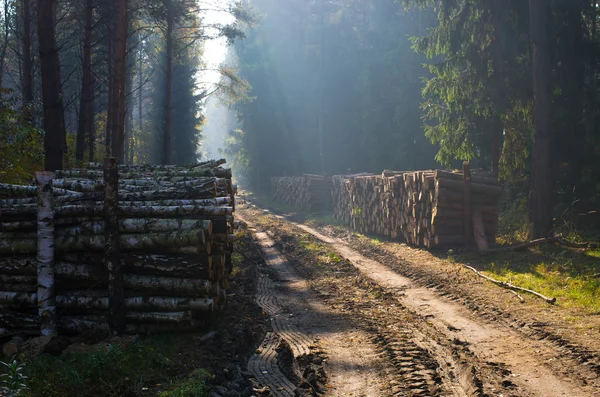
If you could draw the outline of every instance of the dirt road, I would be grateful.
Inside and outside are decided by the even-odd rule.
[[[599,394],[598,369],[595,359],[574,354],[554,339],[524,332],[499,309],[490,306],[480,310],[433,281],[427,286],[414,273],[403,274],[395,267],[360,252],[346,240],[333,237],[313,228],[287,220],[251,206],[242,207],[239,213],[257,229],[256,240],[265,253],[268,268],[273,270],[276,285],[266,291],[279,291],[275,301],[279,306],[270,314],[276,318],[286,317],[286,324],[292,324],[293,335],[302,335],[311,341],[308,355],[314,350],[329,358],[322,365],[330,387],[324,389],[327,395],[380,396],[395,395],[450,396],[595,396]],[[285,336],[285,330],[279,334],[292,348],[292,355],[301,361],[308,351],[292,347],[304,337]],[[323,266],[318,263],[336,254],[345,260]],[[318,245],[318,249],[307,249],[307,244]]]

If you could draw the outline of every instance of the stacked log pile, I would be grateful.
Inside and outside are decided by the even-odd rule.
[[[91,164],[85,169],[58,171],[54,174],[37,173],[38,186],[0,185],[0,326],[12,329],[41,329],[42,333],[53,333],[57,329],[67,331],[80,331],[86,328],[135,332],[151,332],[161,330],[190,328],[199,324],[202,312],[211,311],[223,304],[228,286],[227,275],[232,271],[231,254],[235,240],[233,214],[236,189],[231,180],[231,171],[220,167],[225,160],[213,161],[186,166],[164,166],[118,167],[107,158],[107,165]]]
[[[333,176],[333,211],[334,217],[348,223],[352,228],[362,233],[380,235],[404,241],[411,245],[432,248],[462,245],[474,242],[474,232],[478,232],[489,243],[493,243],[497,232],[498,218],[498,201],[501,191],[501,185],[490,174],[480,171],[470,173],[469,192],[465,193],[465,184],[463,180],[463,173],[438,170],[428,171],[386,171],[381,175]],[[475,218],[479,219],[482,229],[474,231],[472,227]],[[465,194],[469,196],[469,200],[465,200]]]
[[[332,191],[332,179],[321,175],[305,174],[303,176],[293,177],[273,177],[270,182],[272,195],[275,199],[301,208],[315,211],[330,210],[332,206],[331,189]]]

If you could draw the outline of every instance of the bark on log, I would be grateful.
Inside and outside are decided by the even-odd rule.
[[[54,273],[55,269],[54,262],[54,208],[53,203],[52,180],[55,175],[51,172],[37,172],[36,177],[38,196],[37,227],[38,237],[36,242],[37,254],[37,289],[38,313],[40,320],[40,330],[42,335],[53,335],[57,334],[56,319]]]
[[[26,292],[33,293],[37,292],[37,284],[25,283],[0,283],[0,289],[1,291],[12,292]]]
[[[204,206],[197,206],[184,206],[127,206],[119,207],[118,212],[118,216],[122,218],[144,218],[167,217],[172,218],[188,216],[197,216],[204,215],[208,216],[231,215],[233,211],[232,207]],[[56,217],[99,216],[103,214],[103,208],[99,206],[73,205],[67,205],[56,208]]]
[[[140,311],[145,312],[152,311],[156,312],[185,311],[204,312],[213,310],[213,299],[207,298],[163,297],[129,297],[124,299],[124,308],[130,311]],[[108,296],[97,295],[103,292],[97,290],[95,294],[90,294],[89,291],[80,291],[82,292],[59,295],[56,298],[56,304],[58,308],[63,309],[94,310],[108,310],[109,306],[109,301]],[[8,292],[0,291],[0,304],[5,304],[11,307],[34,308],[37,304],[37,293]]]
[[[198,252],[206,252],[207,243],[205,237],[204,231],[191,230],[191,231],[161,233],[141,234],[124,234],[119,237],[119,242],[121,251],[140,251],[149,250],[165,252],[177,252],[179,248],[193,246],[197,248]],[[99,251],[103,250],[105,246],[105,237],[98,235],[92,235],[90,236],[66,237],[56,237],[55,242],[56,250],[62,252],[87,251],[85,250]]]
[[[125,288],[137,291],[147,291],[153,293],[180,294],[187,294],[198,297],[207,297],[210,291],[210,281],[206,280],[186,278],[165,278],[161,277],[126,274],[124,277]]]
[[[147,218],[136,218],[132,219],[123,219],[119,220],[119,233],[127,234],[158,233],[192,231],[203,231],[208,237],[212,232],[212,222],[209,220],[169,219]],[[82,222],[77,226],[66,228],[58,228],[55,234],[59,237],[74,237],[88,235],[99,235],[104,233],[105,222],[100,221],[98,222]]]
[[[501,193],[502,189],[501,187],[487,184],[477,183],[471,183],[471,189],[473,194],[483,194],[498,197]],[[443,188],[457,190],[462,192],[464,184],[460,181],[449,179],[442,179],[436,179],[436,188]]]
[[[178,323],[189,322],[191,319],[190,313],[187,311],[175,312],[132,312],[130,311],[125,313],[125,318],[130,321],[141,322],[168,323]]]

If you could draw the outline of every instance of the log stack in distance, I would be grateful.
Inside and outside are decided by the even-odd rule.
[[[273,177],[270,181],[272,195],[276,200],[305,209],[313,211],[324,211],[332,209],[332,199],[331,195],[332,185],[332,179],[321,175],[305,174],[304,175],[295,177]]]
[[[126,331],[131,333],[189,329],[200,325],[204,313],[219,309],[225,302],[229,274],[232,270],[231,256],[235,239],[234,213],[236,188],[231,179],[231,170],[220,167],[226,160],[218,160],[183,166],[153,166],[119,167],[118,220],[124,293],[123,302]],[[84,169],[57,171],[52,182],[54,199],[55,289],[58,328],[60,332],[80,332],[86,329],[108,330],[108,275],[103,256],[105,233],[103,211],[104,185],[102,164],[91,163]],[[0,184],[0,327],[16,330],[37,329],[40,323],[37,313],[37,211],[36,186],[27,186]]]
[[[402,241],[414,246],[432,248],[458,246],[473,242],[472,235],[465,241],[464,185],[462,172],[454,171],[431,170],[427,171],[385,171],[380,175],[338,175],[333,177],[333,215],[360,233],[379,235]],[[491,243],[495,241],[498,225],[498,202],[502,189],[495,177],[483,171],[473,170],[470,183],[472,212],[479,211],[483,217],[486,240]]]

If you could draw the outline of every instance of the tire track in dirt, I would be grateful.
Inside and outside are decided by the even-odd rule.
[[[276,249],[273,241],[264,233],[256,232],[255,239],[261,249],[269,271],[276,277],[275,281],[262,274],[258,280],[257,301],[264,311],[271,316],[273,332],[269,333],[258,352],[249,360],[248,368],[261,383],[269,385],[274,395],[286,397],[294,394],[295,387],[289,378],[301,378],[303,374],[297,372],[299,362],[306,364],[311,357],[324,351],[328,358],[323,365],[327,374],[329,386],[323,391],[325,396],[347,396],[384,397],[390,395],[388,386],[380,373],[383,365],[376,349],[372,344],[366,343],[360,347],[348,348],[349,335],[359,334],[361,338],[368,339],[361,331],[350,330],[351,326],[341,319],[331,315],[316,295],[309,290],[307,282],[296,274],[283,255]],[[277,349],[282,350],[283,345],[292,352],[294,363],[289,364],[288,359],[277,355]]]
[[[352,306],[352,314],[347,313],[353,321],[353,328],[357,330],[364,329],[365,333],[358,337],[348,334],[350,340],[367,338],[376,347],[379,354],[386,362],[385,372],[389,382],[389,392],[395,396],[452,396],[461,397],[486,395],[477,376],[478,370],[471,364],[465,364],[461,361],[470,358],[460,346],[444,346],[444,348],[434,348],[430,335],[425,335],[418,329],[422,324],[405,310],[384,313],[383,317],[389,317],[389,321],[374,320],[372,313],[361,313],[364,309],[371,310],[382,303],[369,300],[341,299],[346,307],[338,308],[343,312],[347,312],[348,307]],[[355,285],[347,287],[365,291],[380,287],[373,284],[368,285],[360,282],[364,279],[359,276]],[[396,302],[388,302],[390,307],[399,306]],[[333,306],[340,300],[339,295],[334,301]],[[274,249],[270,240],[268,250]],[[280,262],[274,261],[273,266],[279,266]],[[257,237],[262,238],[262,233]]]
[[[451,299],[445,299],[433,289],[416,285],[414,280],[404,277],[378,262],[368,258],[353,249],[343,240],[328,237],[305,225],[296,223],[278,215],[273,215],[289,223],[328,245],[341,256],[348,259],[366,277],[390,291],[403,295],[400,301],[409,310],[424,318],[442,335],[448,339],[457,341],[459,345],[468,346],[466,350],[473,353],[473,359],[489,366],[502,368],[499,373],[510,377],[502,382],[512,388],[515,385],[522,389],[522,395],[531,395],[547,397],[572,396],[597,396],[597,389],[592,385],[594,377],[589,376],[585,379],[564,379],[554,373],[546,363],[557,355],[555,347],[544,341],[545,338],[533,339],[524,337],[521,333],[500,324],[472,320],[468,311],[461,305],[456,303]],[[430,287],[437,287],[434,283]]]

